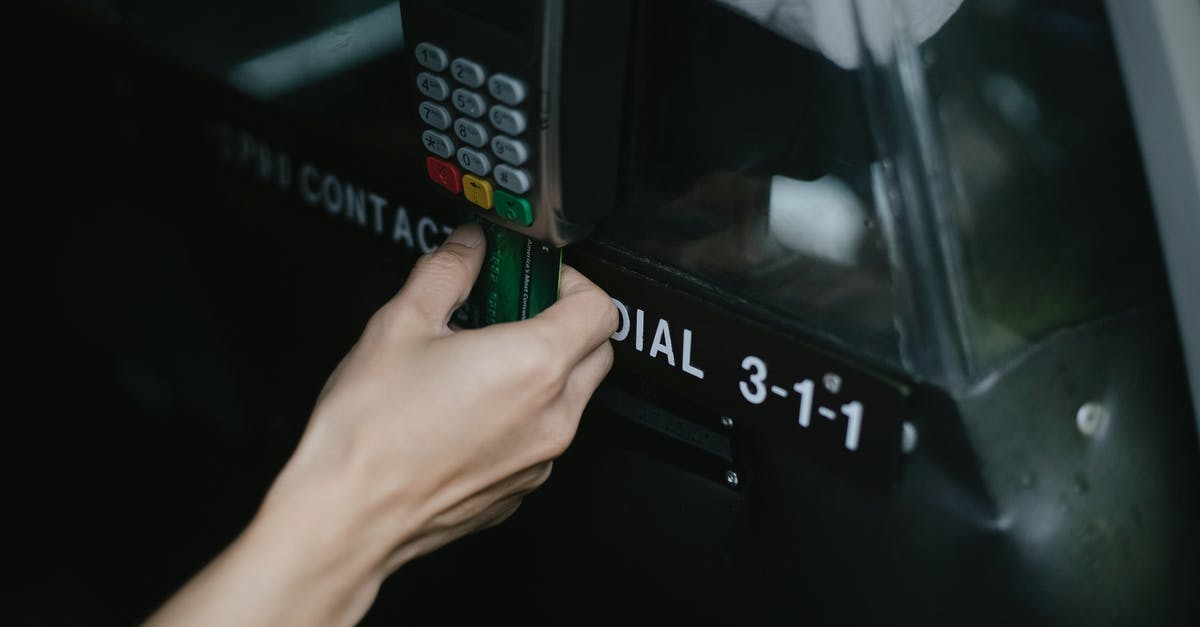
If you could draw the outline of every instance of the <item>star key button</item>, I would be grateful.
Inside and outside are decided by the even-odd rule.
[[[461,174],[458,168],[450,163],[436,157],[430,156],[426,158],[427,172],[430,179],[453,194],[457,194],[461,192]]]

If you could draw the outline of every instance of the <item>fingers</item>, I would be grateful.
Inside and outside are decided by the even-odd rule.
[[[444,328],[455,310],[465,302],[478,275],[483,261],[486,246],[483,231],[477,224],[469,223],[457,228],[437,250],[420,258],[410,274],[404,286],[395,300],[403,303],[405,309],[416,313],[419,318],[434,325],[439,329]]]
[[[569,374],[564,391],[564,399],[570,411],[570,415],[574,417],[576,421],[598,386],[609,372],[613,363],[614,354],[611,344],[606,342],[597,348],[579,363],[577,367]]]
[[[556,303],[532,319],[517,324],[539,333],[566,363],[573,365],[586,357],[607,341],[617,328],[619,316],[613,303],[606,293],[573,268],[564,265],[562,269],[560,296]]]

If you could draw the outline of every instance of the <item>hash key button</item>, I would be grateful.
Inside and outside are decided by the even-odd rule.
[[[531,184],[529,176],[525,171],[502,164],[498,164],[494,170],[493,175],[498,183],[503,187],[517,194],[524,194],[529,191]]]

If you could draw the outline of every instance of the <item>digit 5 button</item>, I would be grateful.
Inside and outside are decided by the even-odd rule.
[[[457,194],[461,192],[461,177],[459,169],[450,163],[436,157],[431,156],[426,158],[427,171],[430,179],[453,194]]]

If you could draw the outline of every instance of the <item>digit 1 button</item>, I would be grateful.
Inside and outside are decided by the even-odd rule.
[[[527,200],[510,194],[502,190],[496,190],[494,194],[495,209],[498,214],[506,219],[522,226],[530,226],[533,221],[532,208]]]
[[[521,103],[525,97],[525,86],[520,80],[511,76],[503,74],[497,74],[488,79],[488,89],[492,96],[501,102],[511,106],[515,106]]]
[[[493,205],[493,190],[491,184],[486,180],[467,174],[462,179],[464,194],[469,201],[483,209],[491,209]]]
[[[461,190],[460,172],[457,167],[448,162],[442,160],[432,156],[426,158],[427,171],[429,178],[442,187],[454,194],[458,194]]]
[[[424,42],[417,45],[414,50],[418,63],[427,68],[434,71],[442,71],[447,67],[448,61],[448,57],[444,50],[428,42]]]
[[[495,167],[493,175],[499,184],[503,187],[518,194],[523,194],[529,191],[531,184],[529,176],[525,171],[502,164],[500,164]]]

